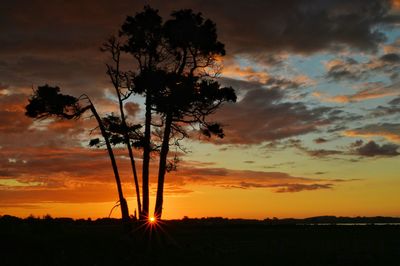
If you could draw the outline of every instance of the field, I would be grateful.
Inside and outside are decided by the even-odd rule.
[[[0,221],[1,266],[14,265],[294,265],[350,265],[354,266],[379,265],[400,265],[400,225],[366,225],[362,226],[336,225],[273,225],[260,222],[238,222],[207,220],[165,221],[161,228],[151,230],[151,240],[145,241],[143,237],[143,231],[133,226],[131,235],[127,235],[117,220],[104,219],[95,221],[64,219],[19,219],[11,217],[3,218]]]

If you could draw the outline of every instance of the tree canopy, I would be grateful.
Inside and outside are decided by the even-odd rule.
[[[39,86],[30,99],[25,111],[28,116],[36,118],[44,118],[54,116],[64,119],[79,118],[83,112],[90,109],[97,121],[111,160],[118,189],[123,217],[128,216],[128,207],[123,205],[125,201],[120,183],[118,170],[111,145],[125,145],[129,153],[135,185],[140,219],[149,219],[149,193],[150,157],[152,152],[158,152],[159,164],[157,194],[154,216],[161,220],[165,177],[166,172],[175,168],[168,165],[168,156],[171,145],[180,145],[179,141],[190,136],[189,132],[195,130],[208,137],[215,135],[220,138],[224,137],[223,126],[216,121],[209,121],[210,115],[214,113],[226,102],[236,102],[236,95],[233,88],[221,86],[217,79],[220,70],[219,59],[225,55],[224,45],[218,39],[215,23],[190,9],[185,9],[172,12],[170,19],[164,22],[156,9],[146,6],[143,11],[137,13],[133,16],[128,16],[119,31],[119,37],[112,37],[103,45],[102,50],[110,55],[110,62],[106,65],[107,73],[114,88],[118,103],[119,114],[109,114],[104,117],[100,117],[89,97],[84,95],[78,98],[61,94],[59,87]],[[123,104],[133,100],[136,94],[145,98],[145,105],[143,125],[132,124],[127,121]],[[142,149],[142,192],[140,190],[133,149],[134,147]],[[121,69],[121,52],[130,55],[135,67],[128,69]],[[90,141],[90,146],[101,146],[102,142],[98,137]],[[154,131],[158,132],[159,138],[153,138]],[[157,125],[156,120],[162,122]],[[140,194],[143,198],[140,202]]]

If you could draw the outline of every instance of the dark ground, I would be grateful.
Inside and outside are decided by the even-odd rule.
[[[167,221],[162,226],[163,230],[152,231],[152,241],[143,242],[143,231],[137,231],[128,237],[123,231],[118,220],[103,219],[95,221],[64,219],[21,219],[3,216],[0,220],[0,266],[15,265],[168,265],[308,265],[348,265],[355,266],[380,265],[385,266],[400,265],[400,225],[365,225],[361,226],[341,225],[317,225],[269,224],[262,222],[203,220]]]

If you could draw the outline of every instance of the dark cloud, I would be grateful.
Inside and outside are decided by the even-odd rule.
[[[374,142],[375,141],[370,141],[363,146],[359,147],[356,151],[358,155],[370,157],[379,156],[384,156],[391,157],[400,155],[399,151],[398,150],[400,146],[395,144],[386,144],[380,145]]]
[[[400,58],[399,54],[395,53],[387,53],[379,57],[377,56],[372,56],[368,62],[359,62],[354,59],[349,57],[336,59],[330,61],[326,64],[327,72],[325,76],[328,80],[337,82],[338,81],[357,81],[364,80],[368,78],[377,74],[383,74],[395,81],[397,80],[398,73],[400,69]]]
[[[292,161],[290,162],[286,162],[278,163],[266,166],[264,166],[264,168],[269,169],[277,168],[283,166],[291,166],[293,168],[295,164],[296,163]]]
[[[380,105],[371,111],[372,116],[375,117],[379,117],[383,116],[392,115],[400,113],[400,97],[397,97],[388,102],[388,104],[389,105],[385,106]]]
[[[318,149],[314,149],[316,150],[303,150],[310,156],[319,158],[334,155],[338,155],[343,154],[343,152],[338,150],[319,149]]]
[[[128,102],[126,103],[125,103],[124,107],[127,113],[127,115],[132,116],[130,117],[135,117],[138,113],[140,110],[140,105],[136,103],[132,102]]]
[[[396,97],[398,98],[393,99],[388,103],[391,105],[400,105],[400,97]]]
[[[313,140],[313,141],[318,144],[324,143],[328,142],[328,140],[324,138],[320,137]]]
[[[99,47],[109,35],[116,33],[126,16],[142,10],[144,3],[137,1],[102,1],[87,0],[79,2],[73,1],[17,0],[3,2],[0,11],[0,29],[2,33],[0,37],[2,59],[0,63],[0,79],[13,86],[20,85],[29,86],[33,83],[39,84],[50,82],[62,85],[73,86],[77,93],[90,90],[93,94],[97,85],[105,86],[104,71],[104,58],[99,51]],[[359,0],[355,1],[335,0],[299,0],[269,1],[257,0],[249,2],[231,1],[228,6],[223,0],[164,1],[157,0],[147,2],[160,10],[165,18],[173,9],[188,8],[203,12],[205,16],[217,22],[218,32],[230,55],[239,54],[257,54],[265,64],[279,64],[283,60],[269,54],[276,51],[307,53],[332,49],[336,50],[340,47],[349,47],[365,50],[373,50],[386,38],[378,25],[389,23],[388,16],[390,8],[390,0]],[[386,58],[393,61],[394,55]]]
[[[287,147],[292,147],[296,148],[309,156],[319,158],[321,158],[333,155],[339,155],[343,154],[343,151],[338,150],[324,149],[311,149],[303,145],[301,141],[297,139],[295,140],[291,140],[286,143]]]
[[[248,91],[255,89],[261,89],[263,88],[263,84],[259,82],[255,81],[249,81],[234,79],[235,78],[220,77],[219,80],[222,85],[227,86],[231,86],[237,90],[237,93],[241,94],[245,94]]]
[[[306,191],[324,189],[332,189],[334,184],[283,184],[269,185],[256,183],[246,182],[240,182],[239,184],[227,186],[225,187],[228,188],[251,189],[258,188],[277,188],[274,192],[281,193],[294,193],[304,191]]]
[[[362,140],[356,140],[356,141],[350,144],[350,147],[354,148],[355,147],[361,147],[359,146],[363,145],[364,141]]]
[[[166,3],[160,0],[146,2],[157,8],[165,16],[173,10],[184,8],[192,8],[203,13],[217,23],[220,34],[225,43],[229,43],[230,50],[243,51],[242,47],[251,50],[291,50],[301,52],[310,52],[325,49],[336,48],[339,44],[362,49],[372,49],[385,39],[384,34],[376,27],[380,24],[387,23],[390,6],[390,0],[359,0],[355,1],[335,0],[297,0],[269,1],[257,0],[249,2],[237,1],[231,1],[228,6],[224,0],[210,0],[170,1]],[[58,0],[49,2],[42,0],[29,1],[20,0],[3,3],[0,15],[1,19],[2,31],[6,30],[6,34],[2,34],[1,42],[6,50],[24,49],[39,49],[61,47],[72,49],[90,48],[94,46],[98,47],[98,42],[111,33],[115,32],[125,16],[141,10],[144,3],[125,0],[116,2],[87,0],[79,2]]]
[[[286,92],[277,88],[267,89],[259,88],[248,91],[244,96],[242,100],[234,104],[227,104],[221,108],[218,112],[212,119],[219,121],[225,126],[226,137],[221,140],[215,140],[219,143],[253,144],[282,139],[315,131],[320,126],[326,125],[331,122],[328,117],[332,108],[323,107],[309,108],[304,103],[298,102],[285,102]]]
[[[326,78],[330,79],[331,81],[350,80],[358,80],[365,76],[366,72],[366,71],[359,66],[360,64],[355,60],[351,58],[347,58],[344,60],[334,60],[328,63],[327,65],[327,69]]]
[[[306,184],[308,185],[300,184],[291,184],[291,185],[281,188],[280,188],[275,192],[281,193],[294,192],[298,192],[306,190],[310,190],[327,189],[332,189],[333,185],[331,184]]]
[[[342,45],[363,49],[373,49],[386,38],[376,27],[386,19],[390,1],[373,0],[369,1],[349,1],[337,0],[325,1],[321,0],[303,1],[288,0],[284,1],[260,1],[245,2],[235,1],[228,5],[223,1],[201,1],[200,9],[206,14],[210,14],[220,27],[222,37],[231,43],[233,50],[240,52],[246,46],[246,53],[250,50],[257,51],[267,50],[274,51],[279,50],[303,52],[312,52],[325,49],[336,49]],[[193,1],[189,6],[198,7],[200,1]]]
[[[286,57],[275,53],[270,53],[267,51],[263,53],[247,54],[243,54],[241,55],[242,57],[257,63],[258,64],[262,66],[276,68],[283,67],[285,64]]]
[[[0,90],[4,90],[10,87],[8,86],[10,85],[5,84],[1,82],[0,83]]]
[[[276,192],[297,192],[311,190],[334,188],[334,183],[348,181],[341,179],[316,179],[304,177],[300,177],[292,176],[286,173],[278,172],[268,172],[244,170],[235,170],[223,168],[192,168],[189,164],[181,168],[178,172],[172,173],[173,182],[180,178],[186,181],[181,182],[181,184],[185,184],[187,182],[195,182],[199,184],[217,186],[225,188],[253,189],[262,188],[268,188],[272,189]]]
[[[385,62],[392,63],[400,63],[400,56],[398,54],[392,53],[388,53],[390,54],[386,54],[380,57],[380,61],[381,60]]]
[[[400,113],[400,106],[393,105],[387,106],[382,106],[380,105],[373,109],[371,113],[373,117],[378,117],[392,115]]]
[[[342,156],[349,156],[353,157],[356,155],[364,157],[372,157],[376,156],[387,157],[391,157],[400,155],[398,151],[400,146],[392,143],[380,145],[372,141],[364,144],[364,140],[358,140],[350,144],[347,148],[334,149],[313,149],[306,146],[303,143],[300,139],[289,139],[275,144],[275,146],[279,149],[295,148],[307,155],[316,158],[323,159],[323,158],[335,160],[344,160],[353,162],[357,162],[363,158],[359,157],[358,159],[346,159]],[[316,172],[317,175],[324,174],[324,172]],[[346,181],[347,180],[339,179],[342,181]]]
[[[12,58],[0,65],[0,78],[5,82],[15,87],[26,87],[37,86],[47,84],[59,86],[65,92],[78,96],[83,93],[98,97],[102,96],[104,87],[111,86],[105,74],[104,60],[93,58],[87,59],[79,57],[64,57],[61,55],[54,55],[54,57],[30,56],[19,56]]]
[[[11,135],[9,134],[23,132],[28,130],[29,126],[32,124],[32,120],[24,116],[24,103],[27,104],[28,102],[26,94],[19,94],[1,95],[0,93],[0,107],[1,105],[0,114],[0,136]],[[4,139],[0,141],[0,145],[4,145]]]
[[[103,163],[108,161],[107,153],[102,150],[91,150],[83,148],[63,148],[43,147],[31,148],[9,148],[5,147],[0,150],[0,163],[2,170],[2,178],[18,177],[22,180],[28,180],[34,182],[42,182],[46,183],[58,180],[64,182],[79,179],[82,181],[92,179],[113,182],[111,178],[111,170],[108,164]],[[60,178],[55,177],[60,175]]]

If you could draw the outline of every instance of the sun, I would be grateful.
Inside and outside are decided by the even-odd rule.
[[[155,217],[150,217],[149,220],[150,223],[155,223],[156,221]]]

